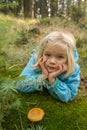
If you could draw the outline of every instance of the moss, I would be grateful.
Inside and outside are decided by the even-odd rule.
[[[43,120],[42,121],[37,123],[37,124],[42,125],[48,130],[67,130],[75,130],[82,129],[86,130],[87,128],[87,117],[86,119],[87,111],[87,105],[84,99],[81,99],[81,97],[77,98],[77,101],[70,102],[66,104],[67,103],[62,103],[55,100],[51,97],[49,95],[47,92],[38,93],[40,92],[32,94],[25,94],[19,93],[19,95],[22,101],[22,105],[23,105],[20,111],[11,110],[9,114],[5,116],[3,127],[10,130],[15,130],[15,126],[16,126],[21,130],[21,121],[22,119],[22,124],[24,129],[26,130],[31,124],[31,123],[27,118],[27,114],[30,109],[36,107],[36,106],[41,108],[45,111],[45,115]]]

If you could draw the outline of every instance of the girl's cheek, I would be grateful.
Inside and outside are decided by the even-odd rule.
[[[47,60],[44,64],[47,69],[48,64]]]
[[[49,59],[45,56],[43,56],[43,60],[46,61]]]
[[[63,65],[61,64],[66,64],[66,62],[65,61],[61,61],[57,64]]]

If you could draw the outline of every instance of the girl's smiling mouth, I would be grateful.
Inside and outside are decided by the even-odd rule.
[[[47,66],[48,71],[51,70],[49,71],[53,71],[57,70],[55,67]]]

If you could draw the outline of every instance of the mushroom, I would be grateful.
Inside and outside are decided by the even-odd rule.
[[[35,122],[42,120],[45,113],[41,108],[34,108],[32,109],[28,112],[27,116],[30,121]]]

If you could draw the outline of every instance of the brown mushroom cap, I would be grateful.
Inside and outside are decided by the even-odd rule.
[[[34,108],[29,111],[27,116],[30,121],[35,122],[42,120],[45,113],[41,108]]]

